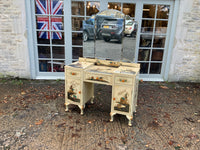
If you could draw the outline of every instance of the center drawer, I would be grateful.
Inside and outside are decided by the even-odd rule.
[[[95,73],[90,73],[86,72],[85,75],[84,80],[86,80],[92,82],[96,82],[104,84],[104,83],[107,84],[111,85],[112,83],[112,75],[107,75]]]

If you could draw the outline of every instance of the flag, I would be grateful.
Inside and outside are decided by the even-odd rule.
[[[37,23],[38,29],[43,30],[51,30],[56,32],[51,32],[51,38],[54,39],[62,39],[62,33],[57,31],[62,29],[63,24],[62,21],[62,17],[55,16],[57,15],[62,15],[63,4],[61,1],[57,0],[36,0],[36,13],[42,16],[37,16]],[[39,31],[39,38],[46,39],[50,39],[50,32],[44,31]],[[51,16],[46,16],[49,15]]]

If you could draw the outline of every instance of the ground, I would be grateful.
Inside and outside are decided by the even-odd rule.
[[[187,150],[196,150],[200,149],[200,84],[196,83],[178,83],[140,82],[139,87],[137,112],[134,116],[132,127],[128,127],[128,121],[125,116],[119,115],[114,115],[114,122],[109,122],[110,105],[111,93],[112,91],[110,86],[99,85],[95,85],[95,95],[94,104],[88,103],[85,108],[83,117],[80,114],[80,109],[76,106],[70,105],[69,112],[65,112],[64,101],[64,81],[57,80],[53,81],[25,80],[15,79],[0,79],[0,150],[47,150],[102,150],[106,149],[119,150],[177,150],[181,149]]]

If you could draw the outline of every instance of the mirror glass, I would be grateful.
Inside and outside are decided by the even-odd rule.
[[[110,9],[108,10],[102,11],[95,15],[83,21],[83,57],[87,57],[104,59],[108,59],[118,61],[133,62],[135,57],[135,47],[137,31],[137,22],[136,22],[130,18],[132,17],[124,15],[121,11]]]

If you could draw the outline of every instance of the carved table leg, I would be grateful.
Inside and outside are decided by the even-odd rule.
[[[68,105],[69,104],[65,103],[65,111],[68,111]]]
[[[110,121],[111,122],[113,122],[114,117],[112,117],[116,114],[114,113],[110,113],[111,118]]]
[[[83,111],[85,107],[85,105],[80,106],[82,107],[79,106],[79,107],[81,111],[81,113],[79,114],[83,115],[84,113],[84,111]]]
[[[95,103],[94,102],[94,96],[92,96],[91,100],[91,104]]]
[[[128,120],[128,125],[131,126],[132,126],[132,124],[133,116],[126,116],[129,121]]]

